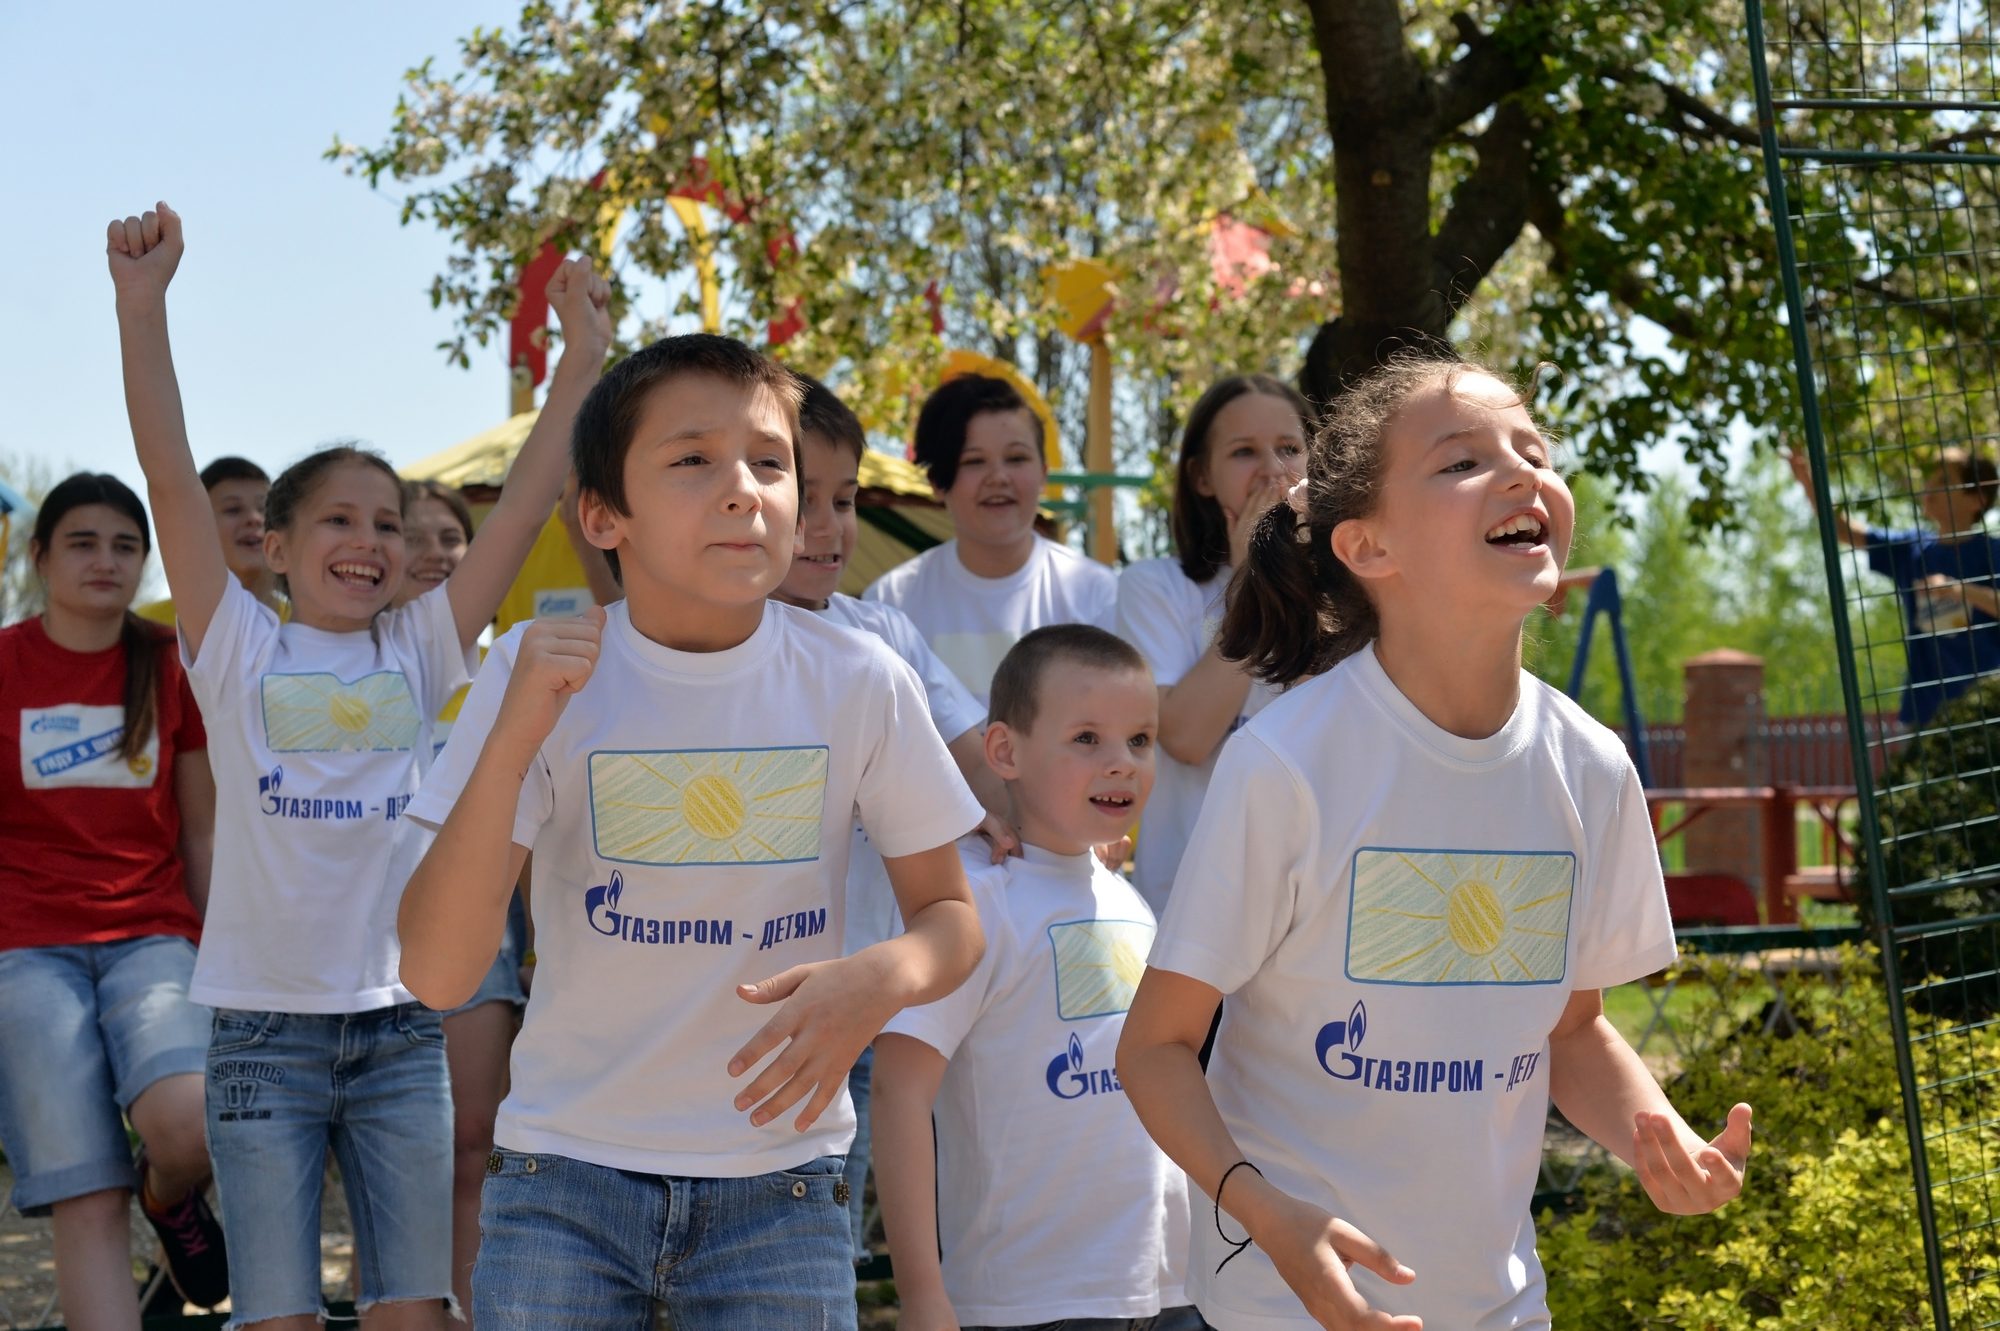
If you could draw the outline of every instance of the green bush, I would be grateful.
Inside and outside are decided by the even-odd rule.
[[[1694,1027],[1719,1037],[1667,1086],[1676,1107],[1704,1136],[1719,1131],[1731,1104],[1747,1100],[1756,1110],[1755,1141],[1744,1195],[1712,1216],[1674,1217],[1656,1211],[1629,1170],[1604,1168],[1586,1180],[1583,1210],[1565,1218],[1544,1215],[1541,1242],[1555,1326],[1604,1331],[1674,1328],[1708,1331],[1916,1331],[1931,1326],[1924,1261],[1884,994],[1873,956],[1849,949],[1834,978],[1797,975],[1781,981],[1799,1033],[1764,1033],[1761,1022],[1733,1025],[1745,986],[1764,981],[1720,961],[1696,968],[1707,997]],[[1925,1081],[1940,1088],[1923,1101],[1934,1183],[1979,1175],[1983,1160],[2000,1159],[2000,1129],[1985,1122],[1978,1101],[1994,1097],[1989,1075],[2000,1069],[2000,1032],[1979,1029],[1928,1046]],[[1986,1274],[2000,1270],[2000,1246],[1985,1215],[1941,1213],[1940,1225],[1956,1232],[1950,1307],[1955,1325],[1990,1325],[2000,1316],[2000,1290]],[[1914,1017],[1916,1035],[1932,1034]]]

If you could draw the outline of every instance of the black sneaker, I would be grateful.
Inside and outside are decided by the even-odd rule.
[[[179,1204],[157,1214],[145,1202],[144,1180],[147,1159],[142,1149],[137,1166],[141,1181],[141,1212],[161,1240],[168,1276],[173,1286],[188,1303],[210,1309],[227,1299],[229,1291],[227,1260],[222,1228],[203,1197],[202,1185],[191,1189]]]

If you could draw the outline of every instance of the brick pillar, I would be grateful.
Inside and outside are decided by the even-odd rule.
[[[1730,649],[1714,649],[1684,662],[1684,784],[1696,788],[1761,786],[1767,775],[1759,734],[1764,718],[1764,662],[1757,656]],[[1763,844],[1759,809],[1714,808],[1702,815],[1683,835],[1687,870],[1697,872],[1722,872],[1736,875],[1761,888]]]

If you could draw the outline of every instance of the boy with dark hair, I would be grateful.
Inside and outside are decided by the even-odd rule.
[[[264,550],[264,510],[271,479],[264,469],[248,459],[223,455],[200,469],[198,476],[207,493],[215,518],[218,537],[230,571],[259,601],[285,617],[290,607],[278,590],[277,577],[267,563]],[[174,602],[170,597],[136,608],[135,613],[151,621],[171,625],[176,621]]]
[[[1006,656],[995,673],[985,757],[1008,787],[1023,851],[997,866],[968,864],[968,877],[987,937],[987,952],[969,980],[950,996],[893,1017],[876,1043],[877,1182],[906,1328],[1069,1326],[1085,1331],[1161,1331],[1202,1325],[1182,1290],[1181,1270],[1189,1237],[1186,1178],[1152,1142],[1126,1099],[1114,1066],[1116,1046],[1156,928],[1153,915],[1135,889],[1096,860],[1092,850],[1140,814],[1152,785],[1159,702],[1150,673],[1134,647],[1091,625],[1060,625],[1032,631]]]
[[[482,1331],[646,1326],[658,1300],[681,1331],[856,1325],[842,1158],[855,1127],[845,1079],[857,1054],[897,1009],[949,993],[975,965],[982,943],[954,844],[982,815],[928,719],[919,681],[885,645],[768,599],[791,566],[798,524],[797,383],[778,365],[732,339],[697,334],[658,342],[611,369],[579,410],[573,439],[582,535],[620,564],[626,599],[574,619],[544,619],[512,629],[494,644],[444,752],[408,813],[441,829],[400,906],[403,978],[427,1003],[446,1008],[471,995],[498,947],[514,879],[531,847],[537,972],[484,1189],[473,1303]],[[908,929],[896,938],[841,958],[845,861],[856,814],[882,852]]]
[[[916,425],[915,456],[953,519],[955,538],[885,573],[863,595],[903,610],[946,664],[982,703],[998,661],[1026,632],[1048,624],[1079,622],[1114,628],[1117,584],[1113,571],[1035,532],[1037,502],[1048,476],[1040,421],[1013,387],[998,379],[968,374],[948,381],[927,398]]]
[[[1883,530],[1847,513],[1836,514],[1835,533],[1840,542],[1865,553],[1871,570],[1894,581],[1904,614],[1908,674],[1898,715],[1905,725],[1922,726],[1944,703],[1968,690],[1979,676],[2000,669],[2000,540],[1985,530],[1984,518],[2000,495],[2000,473],[1987,455],[1967,448],[1946,447],[1914,498],[1927,527]],[[1813,495],[1807,459],[1796,452],[1787,457],[1810,502]]]
[[[838,591],[840,578],[858,543],[859,528],[856,504],[861,461],[867,447],[864,427],[852,411],[822,382],[802,374],[800,455],[803,498],[798,553],[775,598],[883,640],[917,673],[924,687],[931,718],[967,781],[989,812],[980,829],[1000,856],[1017,847],[1012,833],[995,813],[1006,810],[1006,792],[986,764],[983,749],[984,711],[957,678],[938,658],[906,615],[890,605],[856,599]],[[847,918],[843,950],[852,954],[897,932],[896,904],[880,855],[857,826],[847,874]],[[849,1088],[858,1124],[845,1168],[855,1260],[866,1259],[863,1195],[871,1148],[870,1100],[872,1050],[863,1051],[849,1076]]]

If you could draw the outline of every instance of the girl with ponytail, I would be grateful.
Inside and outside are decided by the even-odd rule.
[[[210,1017],[187,999],[207,887],[215,794],[202,723],[168,631],[140,620],[129,611],[152,540],[144,506],[130,489],[110,475],[78,474],[55,486],[38,511],[29,550],[46,592],[45,612],[0,632],[0,918],[0,1147],[15,1170],[14,1204],[27,1215],[53,1214],[58,1291],[68,1325],[137,1329],[141,1323],[131,1275],[129,1204],[135,1190],[167,1250],[169,1273],[185,1298],[210,1307],[228,1294],[221,1232],[201,1195],[211,1169],[203,1138],[203,1077]],[[127,1141],[127,1119],[143,1144],[136,1167]]]
[[[1212,1223],[1197,1225],[1189,1294],[1217,1328],[1545,1326],[1549,1316],[1529,1210],[1548,1105],[1630,1164],[1662,1210],[1710,1211],[1740,1191],[1750,1145],[1750,1107],[1739,1104],[1711,1142],[1682,1122],[1645,1066],[1603,1017],[1599,991],[1661,970],[1677,955],[1644,794],[1619,738],[1520,668],[1522,623],[1555,592],[1571,544],[1574,505],[1523,394],[1489,371],[1432,353],[1402,353],[1333,403],[1298,484],[1260,519],[1230,598],[1219,650],[1283,692],[1225,744],[1123,1032],[1117,1069],[1131,1102],[1157,1142],[1211,1199]],[[1196,1056],[1222,996],[1228,995],[1205,1079]]]

